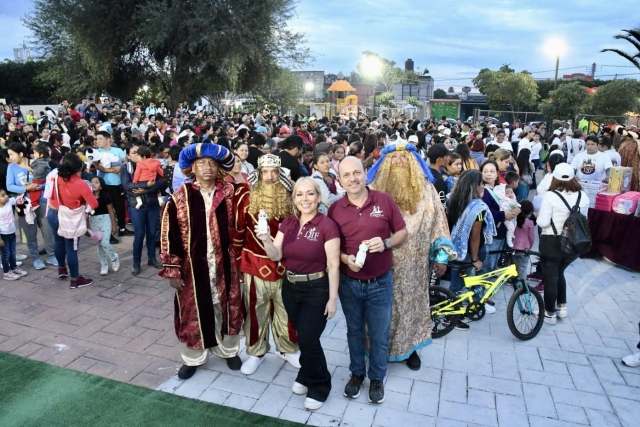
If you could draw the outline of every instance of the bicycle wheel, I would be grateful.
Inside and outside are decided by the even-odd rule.
[[[514,291],[510,299],[507,308],[507,319],[509,328],[514,336],[521,340],[529,340],[535,337],[540,330],[544,321],[544,304],[543,299],[539,292],[532,288],[527,289],[523,286]]]
[[[432,326],[432,338],[439,338],[447,334],[453,330],[458,323],[459,315],[437,315],[431,314]],[[430,314],[432,310],[437,309],[436,305],[448,301],[453,301],[455,297],[454,293],[447,288],[439,286],[429,287]]]

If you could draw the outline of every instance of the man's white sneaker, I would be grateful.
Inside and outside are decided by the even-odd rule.
[[[295,381],[292,387],[292,392],[295,394],[299,395],[303,395],[307,394],[308,390],[309,389],[305,386]]]
[[[19,279],[21,276],[10,271],[6,273],[5,272],[3,278],[5,279],[3,280],[13,281]]]
[[[314,411],[322,407],[323,403],[323,402],[318,401],[307,397],[304,402],[304,408],[309,411]]]
[[[28,257],[27,255],[23,254],[16,254],[16,260],[18,261],[22,261],[27,259]]]
[[[487,315],[488,314],[492,314],[496,312],[496,308],[495,307],[488,304],[485,304],[484,307]]]
[[[246,375],[250,375],[254,373],[263,362],[263,358],[261,358],[254,356],[249,356],[249,358],[244,362],[243,363],[241,368],[241,372]]]
[[[544,323],[548,324],[549,325],[556,325],[557,321],[557,318],[555,314],[551,316],[549,315],[545,312]]]
[[[299,363],[300,354],[299,352],[293,353],[285,353],[277,352],[278,356],[282,359],[286,361],[292,366],[299,369],[301,368],[300,361]]]
[[[567,318],[568,316],[568,312],[566,306],[561,308],[560,307],[556,308],[556,314],[558,318]]]
[[[640,351],[639,351],[635,353],[627,356],[622,359],[622,363],[627,366],[630,367],[636,367],[640,366]]]
[[[104,276],[108,274],[109,270],[109,269],[108,265],[102,265],[100,271],[100,275]]]

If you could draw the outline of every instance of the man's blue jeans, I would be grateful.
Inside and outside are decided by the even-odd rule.
[[[129,208],[129,215],[133,225],[134,229],[133,256],[133,265],[141,265],[141,259],[144,240],[146,235],[146,241],[148,260],[156,260],[155,241],[156,231],[158,226],[160,207],[156,206],[148,207],[144,206],[139,209],[132,207]]]
[[[77,252],[74,248],[74,240],[65,238],[58,234],[59,222],[58,215],[58,211],[50,207],[47,214],[47,219],[53,236],[54,244],[54,252],[59,268],[65,268],[68,264],[70,277],[74,280],[79,277],[79,264]],[[42,209],[44,205],[39,208]]]
[[[501,254],[490,254],[490,252],[503,250],[505,246],[506,239],[504,238],[499,239],[494,236],[492,243],[486,244],[480,248],[479,256],[483,263],[482,271],[478,272],[479,275],[493,271],[497,269],[497,265]]]
[[[367,376],[371,380],[383,381],[387,372],[387,364],[393,297],[393,270],[391,270],[367,284],[355,279],[350,278],[341,272],[340,276],[339,297],[346,320],[347,326],[347,335],[350,357],[350,370],[354,375]],[[369,356],[369,368],[367,374],[365,363],[365,325],[366,325],[370,343]]]

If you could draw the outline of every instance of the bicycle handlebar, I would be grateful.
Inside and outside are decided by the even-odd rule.
[[[542,256],[539,252],[528,249],[521,250],[513,249],[509,248],[509,249],[498,250],[494,251],[489,251],[489,254],[497,254],[510,253],[514,254],[517,253],[521,253],[528,256],[531,255],[538,256]]]

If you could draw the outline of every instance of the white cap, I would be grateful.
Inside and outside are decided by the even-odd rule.
[[[451,134],[451,130],[449,128],[445,128],[447,129],[444,129],[443,133],[445,134],[443,135],[449,135]]]
[[[498,127],[494,124],[491,124],[490,123],[489,128],[495,128]]]
[[[445,129],[445,126],[443,125],[439,125],[437,129],[438,130],[440,131],[441,130]]]
[[[572,180],[575,176],[575,172],[573,168],[570,164],[566,163],[561,163],[555,166],[553,173],[553,178],[562,181],[568,181]]]
[[[558,129],[554,130],[553,134],[556,135],[560,135],[561,133],[562,132]]]
[[[373,126],[377,126],[375,127],[379,126],[379,123],[377,121],[373,121],[371,124]]]
[[[509,123],[508,122],[504,122],[503,121],[502,126],[509,126]]]
[[[409,135],[408,142],[411,143],[418,143],[419,141],[418,136],[416,135],[411,135],[410,137]]]

